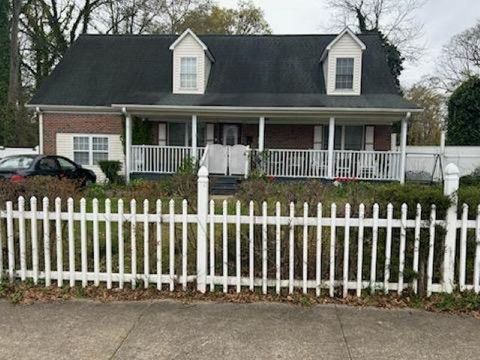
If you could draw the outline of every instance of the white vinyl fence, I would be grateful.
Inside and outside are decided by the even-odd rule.
[[[6,202],[6,210],[0,212],[0,223],[7,226],[0,232],[0,261],[0,267],[11,279],[32,279],[35,284],[41,282],[49,287],[54,280],[59,287],[67,283],[72,287],[79,283],[83,286],[105,284],[107,288],[130,286],[155,287],[166,290],[184,289],[195,285],[199,291],[220,289],[224,292],[261,289],[262,293],[272,292],[281,293],[300,291],[307,293],[347,296],[351,290],[359,297],[364,289],[400,293],[408,288],[419,291],[419,279],[413,275],[426,269],[425,293],[450,292],[457,286],[462,290],[480,291],[480,206],[474,218],[468,218],[469,208],[463,207],[458,220],[456,205],[452,206],[443,218],[437,218],[435,207],[408,209],[406,205],[397,210],[391,205],[384,209],[375,204],[372,208],[318,204],[313,207],[304,203],[300,210],[293,204],[276,204],[274,209],[268,207],[267,203],[231,204],[226,201],[220,204],[208,200],[208,176],[206,168],[200,168],[197,204],[179,203],[172,200],[167,204],[161,202],[137,204],[136,199],[127,204],[121,200],[99,204],[97,200],[88,203],[84,198],[76,205],[71,198],[64,202],[58,198],[53,205],[45,198],[39,205],[34,197],[27,202],[21,197],[17,203]],[[458,173],[450,167],[446,178],[445,189],[447,195],[454,194],[458,188]]]
[[[27,148],[15,147],[17,148],[11,147],[6,147],[0,146],[0,159],[8,156],[17,155],[34,155],[39,154],[39,148],[40,147],[36,146],[32,148]]]

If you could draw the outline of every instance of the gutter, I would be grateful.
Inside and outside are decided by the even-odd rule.
[[[248,107],[226,106],[183,106],[161,105],[146,105],[124,104],[112,104],[112,108],[120,110],[124,109],[130,112],[152,112],[159,111],[168,112],[181,112],[190,114],[213,113],[224,113],[233,112],[241,114],[249,114],[253,115],[264,114],[308,114],[312,115],[319,114],[341,114],[364,113],[389,114],[422,113],[424,109],[409,109],[387,108],[338,108],[316,107]]]

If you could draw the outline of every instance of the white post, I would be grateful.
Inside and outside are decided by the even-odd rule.
[[[264,150],[264,142],[265,124],[265,117],[263,116],[259,118],[259,127],[258,144],[258,148],[259,152],[263,152]]]
[[[126,152],[125,161],[125,179],[128,184],[130,179],[131,162],[132,164],[131,157],[132,135],[132,118],[130,114],[126,113],[126,111],[124,108],[125,120],[125,124],[126,128],[125,133],[125,154]]]
[[[400,183],[403,184],[405,183],[406,160],[406,154],[407,138],[408,126],[407,128],[409,118],[411,117],[411,113],[407,113],[407,115],[402,119],[401,124],[401,134],[400,149],[401,153],[400,166]]]
[[[440,136],[440,152],[442,156],[445,154],[446,135],[446,134],[445,130],[442,130]]]
[[[442,280],[444,292],[449,293],[453,292],[455,265],[455,253],[457,228],[456,224],[457,220],[457,215],[458,197],[457,193],[459,188],[459,169],[455,164],[451,163],[445,168],[444,185],[444,195],[450,197],[452,204],[447,211],[446,220],[445,251]]]
[[[203,293],[207,292],[206,291],[207,261],[207,225],[208,215],[209,193],[209,186],[208,169],[203,165],[198,171],[197,192],[197,210],[198,214],[197,233],[197,290]]]
[[[335,119],[334,117],[330,117],[329,122],[329,127],[328,148],[328,178],[332,179],[333,177],[334,179],[334,150],[335,128]]]
[[[38,147],[39,145],[39,154],[43,154],[44,152],[44,148],[43,141],[44,143],[43,130],[43,113],[39,110],[41,109],[37,107],[36,110],[38,117],[38,122],[39,136],[38,140],[39,142]]]
[[[192,115],[192,119],[191,120],[192,124],[191,128],[192,132],[192,147],[191,152],[192,150],[191,157],[194,162],[197,160],[197,115]]]

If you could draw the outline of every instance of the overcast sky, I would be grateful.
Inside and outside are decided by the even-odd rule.
[[[417,17],[420,22],[425,24],[425,36],[424,41],[427,46],[427,53],[418,64],[405,64],[405,70],[401,76],[402,86],[408,86],[419,80],[424,76],[434,72],[434,60],[440,53],[442,46],[454,35],[474,25],[480,18],[480,0],[429,0],[425,7],[418,11]],[[326,5],[326,0],[254,0],[254,3],[264,9],[266,19],[270,24],[275,34],[304,34],[331,32],[328,27],[332,19],[332,14]],[[234,7],[238,0],[217,0],[221,4],[228,7]]]

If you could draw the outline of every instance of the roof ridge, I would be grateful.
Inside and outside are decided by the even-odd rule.
[[[196,34],[197,36],[202,37],[226,37],[230,38],[235,37],[249,38],[260,37],[326,37],[334,37],[340,35],[335,33],[309,34],[211,34],[207,33],[205,34]],[[182,34],[102,34],[88,33],[86,34],[80,34],[79,37],[166,37],[164,38],[173,37],[177,37]],[[375,33],[359,33],[355,35],[360,37],[373,36],[379,36]]]

